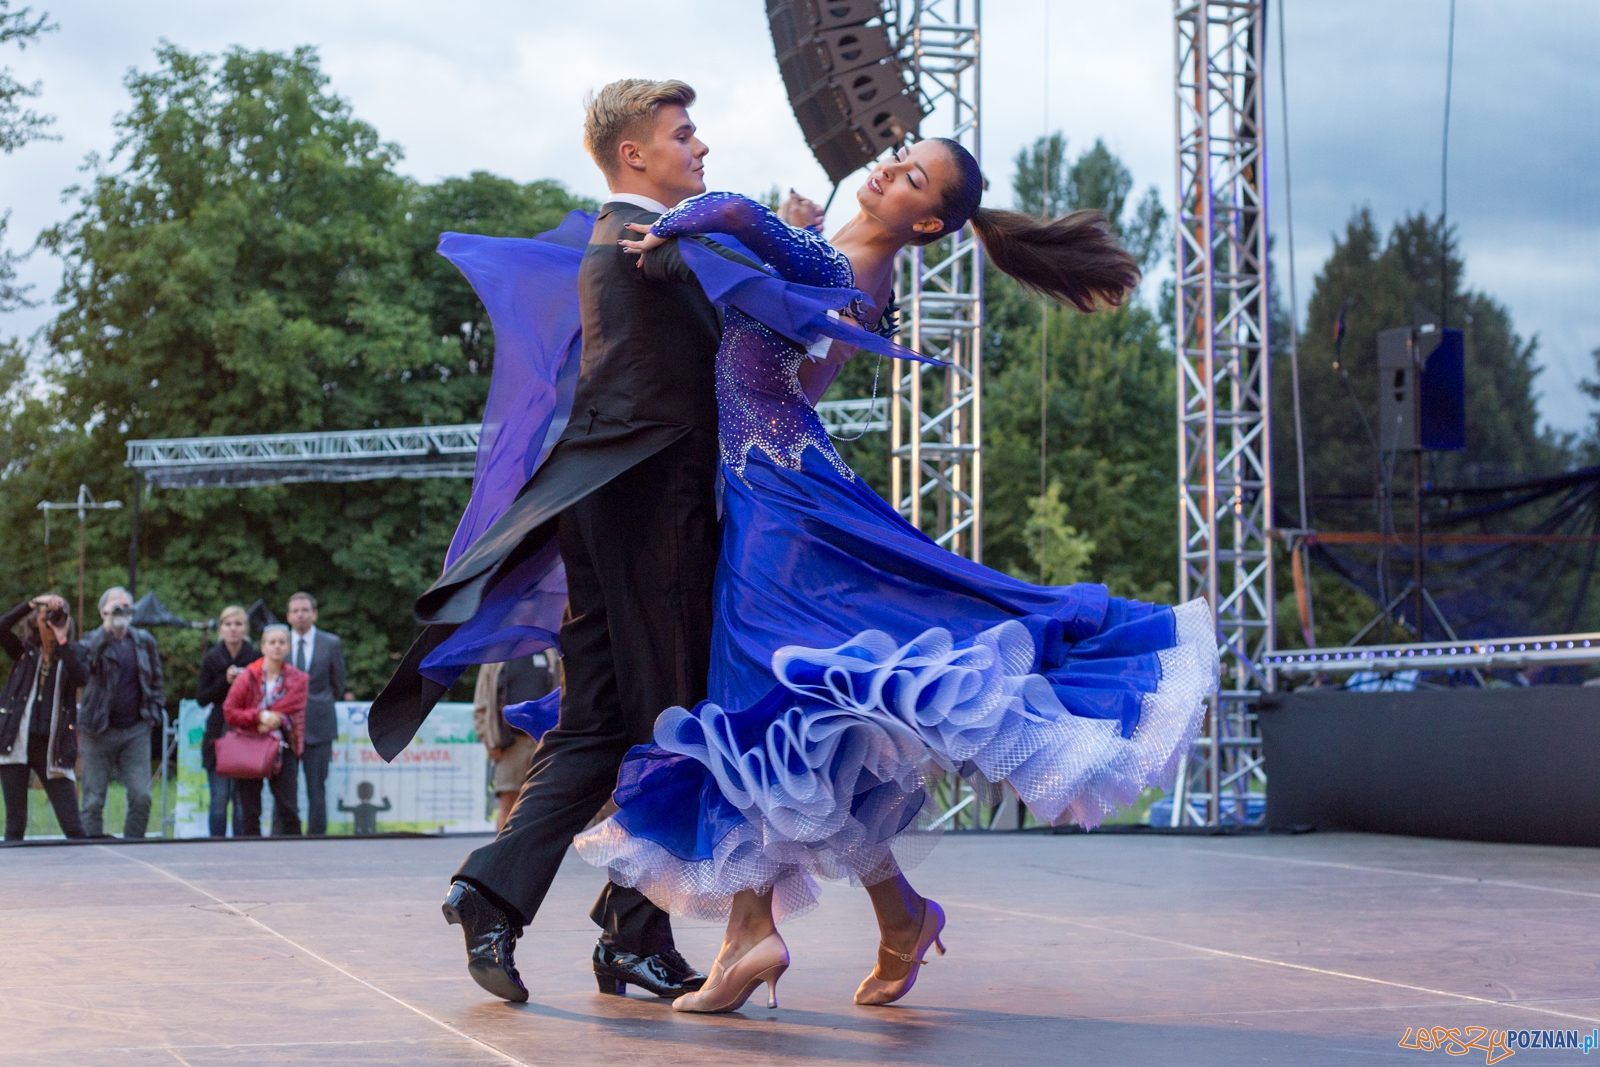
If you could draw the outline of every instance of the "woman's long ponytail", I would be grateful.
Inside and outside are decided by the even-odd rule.
[[[1025,286],[1088,313],[1102,306],[1120,306],[1139,283],[1140,271],[1136,259],[1119,245],[1103,212],[1083,209],[1052,220],[1015,212],[980,208],[984,179],[975,158],[955,140],[939,138],[957,166],[958,179],[944,191],[940,214],[945,229],[918,239],[917,244],[931,243],[971,222],[987,254],[996,267]]]
[[[1136,259],[1118,244],[1105,215],[1098,210],[1080,210],[1052,220],[1010,211],[979,209],[969,218],[989,258],[996,267],[1025,286],[1088,313],[1099,307],[1120,305],[1139,283],[1140,273]]]

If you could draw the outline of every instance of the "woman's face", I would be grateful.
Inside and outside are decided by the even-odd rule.
[[[235,616],[231,616],[219,623],[219,631],[222,641],[231,646],[241,643],[245,635],[247,623],[245,619]]]
[[[263,638],[261,648],[264,659],[274,666],[281,665],[287,656],[289,648],[289,639],[282,631],[275,631],[269,633]]]
[[[907,236],[940,232],[944,228],[939,213],[944,189],[959,178],[947,148],[934,141],[921,141],[899,151],[894,159],[878,163],[857,193],[857,199],[862,211],[892,231]]]

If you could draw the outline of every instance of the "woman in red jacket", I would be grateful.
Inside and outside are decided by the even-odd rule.
[[[304,714],[308,689],[308,675],[285,662],[290,648],[288,627],[276,623],[265,628],[259,645],[263,657],[242,670],[233,682],[223,706],[226,723],[234,729],[264,733],[280,732],[287,744],[279,771],[268,780],[274,800],[273,836],[300,835],[301,829],[297,802],[299,757],[303,750]],[[261,836],[261,779],[240,779],[239,786],[245,836]]]

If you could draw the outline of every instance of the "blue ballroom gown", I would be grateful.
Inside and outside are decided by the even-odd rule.
[[[708,699],[692,709],[662,709],[652,743],[630,751],[619,775],[616,813],[575,840],[580,856],[671,912],[712,920],[726,918],[734,892],[771,890],[779,921],[816,905],[819,878],[872,885],[921,860],[937,837],[925,831],[928,776],[957,770],[978,784],[1008,782],[1040,820],[1092,826],[1150,785],[1170,786],[1179,757],[1189,749],[1218,678],[1217,644],[1210,612],[1201,599],[1176,608],[1111,597],[1104,585],[1036,586],[953,555],[909,524],[843,463],[798,382],[807,341],[848,332],[815,314],[819,292],[841,309],[857,294],[850,262],[817,235],[785,225],[763,206],[733,194],[708,192],[661,216],[652,232],[679,241],[686,261],[727,315],[716,367],[725,533],[715,584],[715,615]],[[749,253],[767,269],[764,275],[694,243],[703,234]]]

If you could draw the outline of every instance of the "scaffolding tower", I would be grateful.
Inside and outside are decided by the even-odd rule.
[[[890,439],[890,500],[904,516],[948,550],[976,561],[982,560],[981,367],[982,294],[982,249],[970,225],[957,234],[922,248],[907,248],[897,271],[896,298],[903,315],[901,339],[915,350],[948,363],[942,368],[895,359],[891,368]],[[980,38],[981,0],[887,0],[884,18],[897,28],[902,63],[911,71],[928,117],[921,125],[924,136],[934,121],[949,120],[948,136],[968,149],[981,164],[980,123]]]
[[[1221,690],[1211,705],[1202,735],[1180,768],[1172,808],[1172,826],[1257,822],[1263,817],[1265,776],[1254,703],[1272,681],[1259,666],[1274,649],[1274,580],[1271,532],[1269,289],[1264,94],[1265,0],[1175,0],[1177,177],[1176,288],[1180,597],[1205,596],[1216,617],[1223,668]]]

